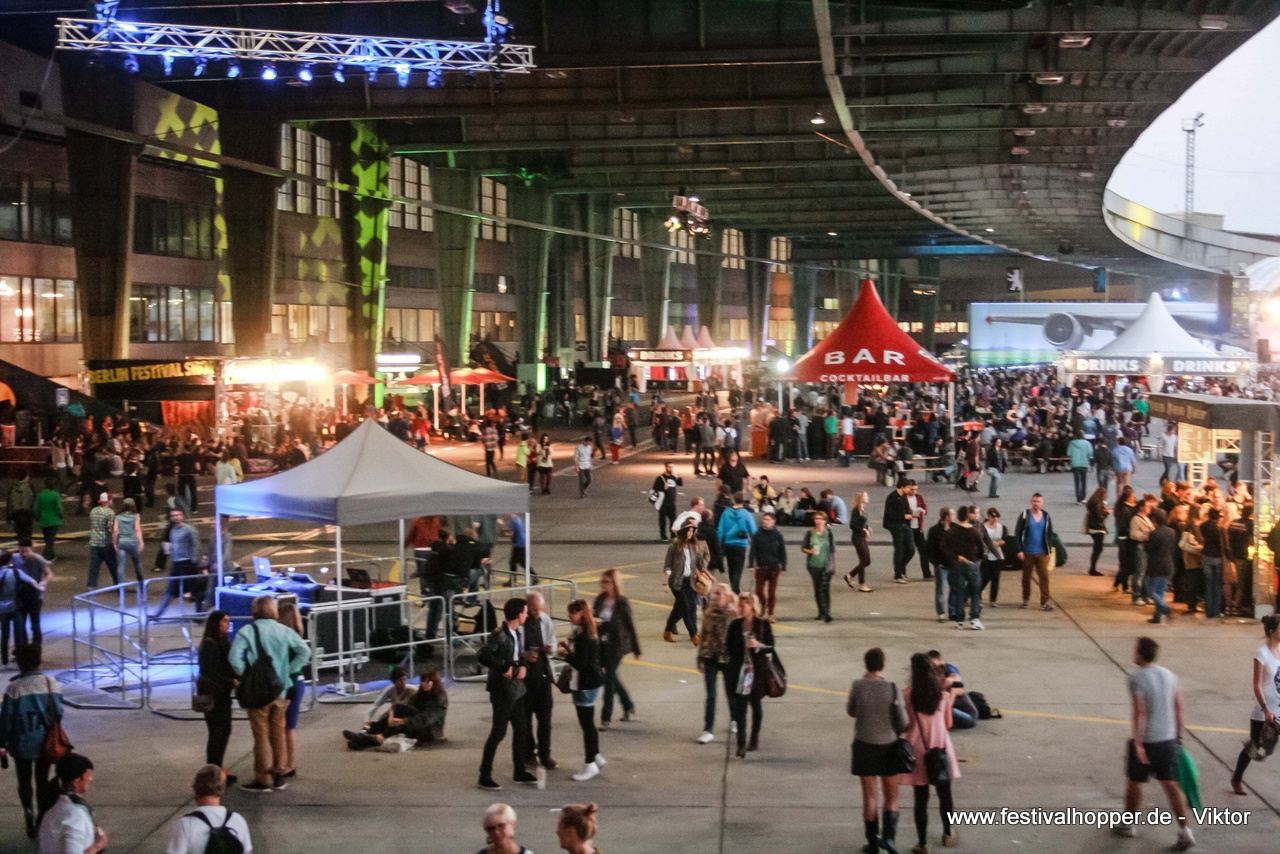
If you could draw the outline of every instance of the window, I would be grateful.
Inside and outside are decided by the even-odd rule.
[[[671,259],[673,263],[686,264],[693,264],[695,256],[691,251],[693,247],[693,237],[688,231],[682,230],[669,232],[669,245],[677,248],[676,252],[672,253]]]
[[[435,341],[436,328],[438,312],[434,309],[396,308],[386,308],[384,314],[384,338],[388,340],[416,343]],[[335,343],[343,339],[333,339]]]
[[[67,183],[6,172],[0,172],[0,239],[50,244],[70,245],[72,236],[70,187]]]
[[[785,262],[790,260],[791,254],[791,239],[783,237],[772,237],[770,241],[770,260],[777,262]],[[775,272],[790,272],[791,268],[789,264],[782,263],[780,264],[774,264],[773,268]]]
[[[638,216],[634,211],[620,208],[614,211],[614,236],[628,240],[639,240]],[[619,257],[630,258],[639,258],[640,247],[632,244],[615,244],[614,254]]]
[[[480,185],[480,212],[488,215],[505,218],[507,214],[507,188],[504,184],[482,177]],[[488,220],[481,220],[479,238],[504,242],[508,241],[507,224]]]
[[[202,259],[211,259],[213,255],[213,230],[214,210],[213,206],[193,204],[138,195],[135,199],[135,219],[133,249],[134,253]]]
[[[513,285],[510,278],[504,275],[488,273],[475,273],[473,277],[473,287],[476,292],[483,293],[508,293]]]
[[[794,320],[771,319],[768,323],[767,332],[767,337],[773,340],[780,346],[785,345],[789,348],[791,343],[794,339],[796,326]]]
[[[432,197],[429,167],[403,157],[394,156],[389,159],[389,190],[391,195],[430,201]],[[393,202],[390,211],[390,227],[405,228],[411,230],[432,231],[434,226],[432,209]]]
[[[78,341],[78,320],[77,289],[73,280],[61,279],[0,276],[0,342],[53,343]]]
[[[581,314],[574,314],[574,329],[576,341],[587,341],[586,322],[585,315]]]
[[[823,298],[821,307],[826,310],[839,310],[840,306],[839,298]]]
[[[838,325],[838,321],[817,321],[814,323],[813,336],[814,341],[821,341],[830,335]]]
[[[428,268],[409,267],[389,265],[387,269],[388,283],[389,287],[420,289],[430,290],[435,288],[434,271]]]
[[[935,333],[943,334],[966,333],[969,331],[968,321],[939,321],[934,324]]]
[[[501,341],[508,342],[516,340],[515,323],[515,312],[500,312],[474,311],[472,315],[472,335],[480,340]]]
[[[647,339],[645,318],[641,316],[624,316],[616,315],[611,317],[611,335],[615,340],[624,341],[643,341]]]
[[[280,168],[313,177],[322,182],[333,181],[336,176],[332,148],[329,141],[315,134],[286,123],[281,126],[280,151]],[[277,192],[277,209],[336,218],[340,216],[339,198],[332,188],[307,181],[285,181]]]
[[[724,327],[725,331],[722,337],[725,341],[740,342],[744,342],[748,340],[750,336],[749,331],[749,324],[747,319],[733,318],[725,320]]]
[[[743,234],[740,230],[732,228],[726,228],[723,233],[722,240],[722,253],[725,257],[722,262],[723,267],[731,269],[745,269],[744,246]]]
[[[213,288],[189,288],[162,285],[134,284],[130,301],[130,340],[136,342],[171,341],[218,341],[218,327],[230,313],[226,308],[216,302]]]

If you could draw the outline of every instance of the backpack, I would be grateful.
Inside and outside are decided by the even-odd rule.
[[[236,689],[236,697],[241,707],[247,709],[261,709],[282,696],[283,686],[270,657],[262,647],[259,627],[253,624],[257,653],[255,661],[247,666]]]
[[[241,854],[245,850],[243,843],[228,825],[230,818],[235,814],[228,809],[223,822],[221,826],[214,826],[203,812],[198,810],[185,816],[192,818],[197,818],[206,824],[210,831],[209,837],[205,850],[205,854]]]
[[[975,706],[978,712],[978,718],[981,720],[996,719],[1003,718],[998,709],[993,709],[989,704],[984,695],[978,692],[968,691],[966,694]]]

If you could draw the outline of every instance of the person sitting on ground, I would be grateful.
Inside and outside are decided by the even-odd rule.
[[[798,503],[798,499],[795,496],[792,487],[785,487],[783,494],[776,503],[777,519],[778,525],[792,525],[799,524],[794,519]]]
[[[777,492],[772,487],[767,476],[762,476],[752,490],[752,494],[757,510],[762,513],[771,512],[775,509],[778,498]]]
[[[944,660],[940,652],[936,650],[931,650],[927,653],[938,670],[944,689],[952,695],[953,703],[951,729],[968,729],[976,727],[979,716],[978,709],[966,692],[965,687],[958,668]]]
[[[362,750],[378,747],[389,737],[402,734],[417,741],[415,747],[424,748],[448,743],[443,734],[449,699],[436,670],[423,672],[418,690],[405,702],[392,701],[392,707],[386,714],[367,724],[363,732],[344,731],[343,735],[347,740],[349,749]],[[395,697],[407,689],[407,673],[401,668],[395,669],[391,686],[379,697],[380,702],[389,694]]]

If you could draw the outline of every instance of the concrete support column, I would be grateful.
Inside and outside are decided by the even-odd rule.
[[[762,262],[748,261],[746,265],[746,291],[749,332],[750,337],[748,344],[752,356],[758,359],[763,353],[763,344],[771,294],[771,265]],[[756,258],[767,258],[769,251],[769,234],[756,228],[744,232],[744,247],[746,256]]]
[[[276,204],[278,180],[270,176],[227,168],[224,172],[224,204],[227,226],[226,262],[232,302],[232,321],[237,356],[265,356],[276,281],[278,214]],[[279,166],[280,125],[270,117],[223,106],[218,113],[221,146],[224,154],[267,166]]]
[[[584,309],[587,338],[586,360],[596,366],[605,359],[611,326],[610,314],[611,310],[614,243],[584,237],[584,251],[586,260],[584,298]],[[612,211],[608,199],[601,195],[590,195],[581,201],[586,231],[595,234],[610,234],[612,227]]]
[[[696,271],[698,295],[698,324],[707,326],[714,338],[717,332],[720,316],[719,310],[722,296],[723,280],[722,227],[713,226],[710,235],[704,242],[706,250],[714,250],[714,254],[696,255]]]
[[[344,257],[348,276],[355,286],[348,291],[348,336],[352,369],[372,372],[376,367],[376,357],[381,347],[384,325],[390,202],[383,200],[389,192],[389,149],[372,124],[356,121],[347,126],[342,145],[338,146],[345,181],[358,191],[358,195],[346,194],[343,199],[341,228]]]
[[[882,299],[888,312],[896,321],[899,317],[900,311],[901,278],[897,275],[900,271],[897,261],[893,260],[883,260],[879,263],[882,274],[880,279]]]
[[[129,300],[132,276],[131,261],[138,147],[91,134],[67,130],[67,154],[73,209],[73,241],[79,291],[81,335],[85,360],[129,358]],[[63,106],[67,116],[123,130],[133,131],[134,96],[133,82],[129,75],[102,67],[89,68],[77,61],[64,63],[61,75]]]
[[[565,358],[571,358],[575,344],[574,333],[574,300],[576,289],[576,249],[579,239],[561,235],[553,235],[550,244],[550,254],[548,267],[549,297],[547,349]],[[555,224],[569,228],[577,228],[576,206],[571,202],[553,198],[552,214]]]
[[[671,252],[644,247],[641,251],[640,263],[641,271],[641,290],[645,313],[647,342],[650,347],[657,346],[669,323]],[[646,243],[663,244],[668,243],[668,234],[660,218],[647,211],[638,212],[641,241]]]
[[[859,288],[859,270],[847,267],[838,267],[834,272],[836,291],[836,295],[839,301],[839,309],[842,319],[851,310]]]
[[[475,247],[478,222],[475,218],[436,211],[435,230],[438,253],[438,267],[441,296],[442,325],[446,357],[451,368],[466,364],[469,356],[474,285]],[[463,169],[433,169],[431,174],[433,197],[440,204],[476,211],[478,205],[478,179],[476,173]]]
[[[917,261],[918,273],[926,289],[934,289],[933,295],[919,298],[923,307],[921,314],[921,320],[923,324],[923,332],[920,340],[924,348],[933,353],[936,345],[935,338],[935,326],[938,314],[940,287],[938,279],[940,274],[940,260],[935,258],[925,258]]]
[[[518,358],[521,381],[536,381],[537,364],[541,361],[543,341],[547,325],[548,268],[551,239],[550,232],[511,225],[510,230],[515,259],[515,283],[517,310]],[[546,190],[515,185],[508,190],[511,218],[544,224],[551,223],[552,197]]]
[[[801,356],[813,346],[813,328],[817,270],[809,266],[793,266],[792,278],[791,305],[794,320],[795,336],[792,352],[793,356]]]

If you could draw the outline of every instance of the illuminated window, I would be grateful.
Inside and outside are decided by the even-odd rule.
[[[70,245],[72,236],[70,188],[67,183],[0,171],[0,240],[11,240],[38,243]]]
[[[722,266],[729,269],[745,269],[744,235],[739,229],[727,228],[723,231],[722,242],[722,253],[725,257],[722,262]]]
[[[77,288],[74,280],[43,278],[23,278],[11,276],[0,276],[0,341],[38,343],[73,342],[78,340]]]
[[[677,248],[676,252],[672,253],[672,262],[680,264],[693,264],[695,256],[691,251],[693,247],[693,237],[688,231],[682,230],[669,232],[669,245]]]
[[[794,320],[776,320],[772,319],[768,322],[767,333],[767,337],[775,341],[779,347],[788,346],[795,338],[795,332],[796,326]]]
[[[394,156],[389,159],[389,191],[391,195],[427,201],[432,199],[429,167],[403,157]],[[433,212],[430,208],[413,206],[403,203],[392,203],[390,211],[390,226],[412,230],[433,231]]]
[[[934,326],[935,332],[944,334],[967,333],[969,328],[967,321],[937,321]]]
[[[634,211],[620,208],[614,211],[614,236],[628,240],[639,240],[638,216]],[[619,257],[630,258],[639,258],[640,247],[632,244],[615,244],[614,254]]]
[[[822,308],[828,310],[839,310],[840,306],[838,298],[824,298],[822,301]]]
[[[622,341],[644,341],[646,337],[646,329],[645,318],[641,316],[626,316],[616,315],[611,318],[611,334],[614,339]]]
[[[335,180],[336,174],[329,141],[315,134],[288,124],[282,124],[280,140],[280,167],[284,170],[294,172],[326,182]],[[340,214],[339,198],[332,188],[308,181],[291,180],[282,183],[277,192],[277,208],[281,210],[337,218]]]
[[[587,328],[585,315],[581,314],[575,314],[574,319],[575,340],[580,341],[587,341]]]
[[[783,237],[773,237],[770,241],[770,260],[777,262],[785,262],[790,260],[791,254],[791,239]],[[783,263],[776,263],[772,266],[775,272],[790,272],[791,268],[789,264]]]
[[[472,335],[481,340],[509,342],[516,340],[515,323],[515,314],[510,312],[473,311],[472,316]]]
[[[213,288],[188,288],[160,285],[135,284],[131,290],[130,303],[130,340],[136,342],[165,341],[218,341],[217,325],[225,313],[216,306]]]
[[[507,186],[482,176],[480,186],[480,213],[504,218],[508,215],[507,204]],[[507,225],[490,220],[481,220],[479,236],[482,239],[504,242],[508,241]]]
[[[814,340],[819,341],[824,339],[830,335],[838,325],[838,321],[816,321],[814,325]]]
[[[733,318],[729,318],[724,323],[724,340],[735,342],[746,342],[749,338],[749,324],[747,319]]]

